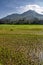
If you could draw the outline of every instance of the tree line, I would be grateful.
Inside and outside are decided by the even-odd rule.
[[[21,19],[13,21],[15,20],[12,20],[8,19],[4,20],[0,20],[0,24],[43,24],[43,20],[40,20],[36,18],[32,20]]]

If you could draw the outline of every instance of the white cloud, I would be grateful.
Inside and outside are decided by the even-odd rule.
[[[35,5],[28,5],[17,7],[19,13],[21,13],[25,12],[29,10],[35,10],[37,13],[42,14],[43,14],[42,11],[43,13],[43,7],[42,7],[38,5],[34,4]]]

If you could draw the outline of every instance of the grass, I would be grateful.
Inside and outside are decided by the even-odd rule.
[[[0,25],[0,65],[43,65],[43,25]]]
[[[39,34],[43,35],[43,25],[0,25],[0,34],[36,34],[39,35],[37,34],[41,35]]]

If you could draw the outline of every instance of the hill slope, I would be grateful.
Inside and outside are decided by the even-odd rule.
[[[12,15],[9,15],[8,16],[1,19],[0,21],[3,21],[3,23],[27,23],[28,20],[28,23],[34,23],[33,21],[35,21],[35,23],[40,23],[40,24],[43,24],[42,20],[43,20],[43,15],[39,14],[36,12],[32,10],[30,10],[21,14],[12,14]],[[39,22],[41,20],[41,22]],[[38,21],[39,20],[39,21]],[[37,22],[38,21],[38,22]]]

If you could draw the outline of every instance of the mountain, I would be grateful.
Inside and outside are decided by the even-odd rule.
[[[31,19],[38,18],[40,21],[40,19],[43,20],[43,15],[39,14],[33,10],[29,10],[29,11],[23,13],[22,16],[28,18],[26,19]]]
[[[43,23],[42,21],[43,19],[43,15],[39,14],[33,10],[30,10],[21,14],[12,14],[5,17],[0,20],[5,22],[3,23],[6,23],[6,21],[9,23],[18,23],[19,20],[19,23],[26,23],[28,20],[28,23],[33,23],[34,20],[39,20],[38,22],[38,24],[41,19],[41,22],[39,23]],[[34,22],[36,23],[37,21]],[[24,20],[25,20],[25,21],[24,22]],[[13,21],[14,22],[12,22],[12,21]]]
[[[21,19],[24,18],[28,19],[32,19],[36,18],[41,19],[43,20],[43,15],[39,14],[33,10],[30,10],[21,14],[15,14],[9,15],[6,17],[5,17],[1,19],[6,19],[17,20],[21,18]]]

